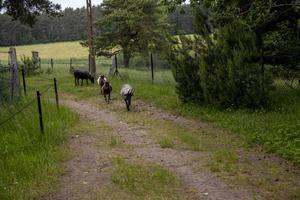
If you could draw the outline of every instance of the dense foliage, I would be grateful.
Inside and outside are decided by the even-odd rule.
[[[298,24],[300,13],[299,5],[294,1],[244,1],[234,0],[226,1],[190,1],[194,7],[196,39],[190,41],[188,47],[182,46],[183,50],[189,52],[194,51],[200,55],[198,73],[200,82],[199,83],[203,92],[199,101],[224,107],[249,107],[251,108],[265,106],[268,102],[268,94],[271,88],[272,79],[269,75],[269,66],[278,66],[290,72],[295,75],[300,70],[299,65],[300,58],[299,56],[300,44]],[[174,50],[184,63],[178,64],[179,62],[173,64],[173,68],[194,69],[194,65],[190,61],[186,62],[189,55],[185,55],[182,59],[182,53],[176,49]],[[185,85],[184,74],[175,75],[178,87]],[[182,92],[177,92],[181,96]],[[191,98],[194,94],[190,93]]]
[[[60,13],[60,17],[50,17],[45,14],[38,16],[35,24],[31,27],[23,24],[19,21],[13,21],[9,15],[5,14],[0,14],[0,46],[19,45],[26,44],[41,43],[65,41],[83,40],[87,38],[86,29],[86,12],[84,8],[79,8],[75,9],[71,8],[67,8]],[[169,14],[168,19],[170,26],[171,34],[187,34],[193,33],[192,17],[191,8],[185,5],[183,9],[178,9],[175,11]],[[102,17],[102,11],[100,6],[93,6],[93,18],[96,19]],[[180,12],[183,10],[184,13]]]
[[[0,11],[4,10],[8,15],[12,16],[14,20],[20,20],[22,23],[27,24],[31,26],[36,22],[36,17],[43,13],[49,15],[55,16],[58,15],[61,7],[59,4],[55,4],[48,0],[0,0]]]
[[[0,15],[0,45],[3,46],[38,43],[54,42],[63,41],[68,41],[85,39],[87,34],[86,33],[86,13],[84,8],[78,9],[67,8],[61,12],[61,17],[49,17],[46,15],[42,15],[36,18],[38,20],[32,28],[28,26],[24,25],[18,21],[11,21],[12,18],[5,14]],[[98,17],[101,16],[101,11],[99,7],[94,7],[94,17]]]
[[[164,48],[167,43],[169,32],[169,26],[167,20],[167,16],[165,13],[165,8],[156,1],[152,0],[130,0],[126,1],[122,0],[104,0],[101,5],[103,10],[103,16],[97,23],[97,28],[100,33],[95,42],[97,54],[110,56],[108,55],[114,54],[111,49],[121,48],[124,56],[124,66],[129,67],[130,58],[132,57],[134,53],[139,52],[146,54],[150,51],[161,50]]]

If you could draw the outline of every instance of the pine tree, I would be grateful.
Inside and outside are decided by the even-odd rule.
[[[122,47],[125,67],[129,67],[130,59],[135,52],[140,52],[160,50],[164,48],[168,40],[169,30],[169,26],[167,22],[167,16],[165,12],[165,7],[156,1],[154,0],[104,0],[102,4],[103,14],[97,23],[97,29],[100,34],[96,39],[96,50],[98,55],[111,55],[114,48]]]

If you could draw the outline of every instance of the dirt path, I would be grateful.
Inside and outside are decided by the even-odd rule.
[[[213,200],[222,199],[228,199],[232,200],[239,199],[249,199],[260,198],[254,191],[246,187],[233,186],[223,181],[214,174],[206,170],[194,171],[193,166],[194,158],[197,157],[197,164],[204,165],[206,161],[207,156],[205,152],[185,150],[183,149],[165,149],[160,147],[144,125],[138,123],[133,127],[120,119],[119,115],[116,111],[107,109],[101,109],[95,105],[87,102],[79,102],[72,100],[65,100],[64,104],[80,114],[81,120],[94,124],[104,124],[111,127],[114,135],[120,138],[123,144],[130,146],[130,151],[102,148],[96,145],[102,138],[98,136],[103,133],[93,130],[95,134],[85,133],[81,133],[79,136],[71,138],[69,146],[72,153],[74,151],[74,158],[69,161],[65,164],[66,171],[60,180],[58,192],[50,195],[43,199],[80,199],[92,197],[99,188],[111,183],[109,170],[111,167],[110,159],[118,154],[128,158],[135,156],[145,161],[157,164],[177,175],[183,182],[185,192],[191,191],[190,199],[209,199]],[[170,121],[185,127],[212,129],[208,124],[193,121],[167,113],[138,101],[137,106],[138,111],[142,112],[146,110],[149,114],[146,116],[155,119]],[[113,106],[118,110],[122,109],[122,105],[116,102]]]

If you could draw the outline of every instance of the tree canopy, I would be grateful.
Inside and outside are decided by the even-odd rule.
[[[154,51],[163,48],[168,38],[169,30],[169,26],[167,22],[167,16],[165,11],[165,7],[161,5],[158,1],[152,0],[104,0],[101,6],[103,10],[103,15],[97,23],[97,27],[99,34],[95,42],[97,54],[109,56],[113,53],[112,50],[117,47],[121,47],[124,55],[124,63],[125,67],[128,67],[130,58],[135,52],[141,52]]]
[[[0,0],[0,11],[3,11],[9,15],[13,17],[14,20],[19,20],[23,23],[27,24],[31,26],[36,22],[36,17],[43,13],[48,14],[54,16],[58,15],[61,8],[60,4],[55,4],[48,0]]]

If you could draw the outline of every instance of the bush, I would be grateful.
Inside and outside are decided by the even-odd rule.
[[[21,67],[23,69],[24,69],[26,75],[28,76],[36,74],[38,69],[40,69],[37,62],[32,59],[28,57],[23,56],[21,59],[22,62]]]
[[[210,45],[203,45],[203,42],[196,38],[193,42],[195,46],[202,47],[199,59],[197,59],[191,55],[193,47],[192,45],[181,39],[180,47],[173,51],[171,58],[171,63],[175,79],[177,83],[177,92],[180,98],[184,101],[216,105],[224,108],[233,107],[239,107],[256,108],[268,105],[269,100],[268,96],[271,89],[272,79],[269,72],[257,62],[260,56],[255,46],[255,35],[250,32],[245,26],[236,22],[219,30],[216,38],[207,37],[205,42]]]
[[[180,99],[184,102],[188,102],[199,103],[203,102],[203,93],[202,89],[200,85],[199,66],[196,58],[189,54],[189,52],[185,49],[187,48],[182,48],[175,51],[170,54],[169,61],[172,67],[172,72],[174,76],[176,83],[176,91]]]
[[[267,105],[269,92],[271,88],[272,80],[268,71],[260,64],[257,61],[260,56],[259,51],[255,46],[255,36],[243,25],[237,22],[236,22],[231,25],[229,25],[220,30],[218,37],[211,47],[203,54],[202,54],[200,66],[200,74],[201,84],[206,102],[224,107],[242,107],[255,108]]]

